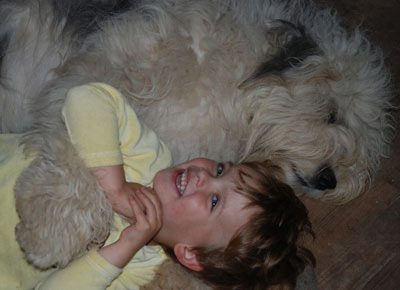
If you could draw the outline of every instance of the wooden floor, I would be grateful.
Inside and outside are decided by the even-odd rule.
[[[384,160],[380,170],[369,191],[364,194],[359,198],[343,206],[333,206],[310,200],[304,199],[309,209],[316,237],[311,247],[317,259],[316,273],[320,290],[396,290],[400,289],[400,136],[397,135],[390,158]],[[362,22],[362,28],[366,29],[373,43],[378,45],[382,48],[393,73],[396,91],[396,105],[400,105],[400,0],[319,0],[336,8],[348,27],[352,27]],[[400,111],[396,111],[396,119],[400,121]]]

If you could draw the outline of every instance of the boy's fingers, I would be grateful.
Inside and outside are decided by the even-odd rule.
[[[158,229],[160,228],[161,224],[161,216],[160,211],[154,203],[151,194],[148,190],[144,190],[137,196],[143,199],[143,203],[145,204],[146,208],[146,218],[147,216],[149,222]]]
[[[140,190],[142,191],[138,192],[138,198],[141,200],[145,207],[145,212],[146,216],[149,216],[156,211],[155,207],[153,203],[148,195],[148,192],[145,190]]]
[[[144,220],[146,218],[145,215],[144,211],[141,208],[137,203],[133,196],[130,196],[128,199],[136,218],[136,222],[140,222]]]
[[[138,198],[136,193],[138,192],[136,190],[135,194],[131,194],[130,196],[132,196],[136,202],[139,207],[140,207],[142,211],[145,211],[145,206],[144,206],[142,201]]]
[[[153,190],[151,195],[150,197],[152,201],[156,211],[156,216],[158,224],[161,226],[162,222],[162,205],[160,200],[158,196],[154,190]]]
[[[150,188],[143,188],[142,191],[151,201],[155,207],[156,211],[157,211],[157,215],[161,215],[162,209],[162,207],[161,202],[158,196],[154,190]]]
[[[153,210],[152,215],[152,221],[159,229],[162,225],[162,211],[161,202],[158,196],[154,190],[150,188],[143,188],[142,193],[143,191],[144,196],[148,199],[151,204]]]

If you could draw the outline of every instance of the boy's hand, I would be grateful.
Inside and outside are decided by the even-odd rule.
[[[129,262],[139,249],[151,241],[161,228],[162,224],[162,210],[160,201],[154,190],[144,187],[142,187],[135,192],[135,200],[133,197],[129,197],[129,204],[136,218],[136,222],[125,228],[121,233],[119,240],[99,250],[99,252],[104,258],[117,267],[122,268]],[[143,208],[141,208],[136,200],[138,200],[143,204]]]
[[[128,197],[129,204],[134,214],[136,221],[122,231],[120,238],[121,241],[126,241],[130,243],[140,243],[143,245],[147,244],[157,233],[160,229],[162,225],[162,210],[161,203],[157,195],[153,189],[142,186],[135,192],[134,196]]]
[[[106,196],[112,207],[114,211],[123,216],[131,223],[135,223],[136,219],[133,209],[129,202],[130,197],[134,197],[136,191],[144,186],[137,183],[125,183],[118,190],[114,190],[114,192],[105,192]],[[139,199],[135,198],[136,201],[141,209],[144,209],[142,203]]]

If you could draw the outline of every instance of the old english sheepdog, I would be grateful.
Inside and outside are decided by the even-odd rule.
[[[90,185],[78,174],[84,170],[69,143],[60,112],[67,91],[72,87],[93,81],[105,82],[121,90],[142,120],[155,130],[168,145],[176,162],[199,156],[225,161],[272,159],[284,169],[286,180],[299,194],[305,193],[315,198],[336,203],[345,203],[355,198],[367,188],[383,157],[388,155],[393,129],[390,77],[379,49],[373,47],[358,29],[348,32],[341,26],[335,13],[331,9],[319,8],[313,1],[291,0],[280,1],[274,0],[102,0],[19,0],[0,2],[0,55],[1,59],[0,92],[0,132],[27,132],[24,138],[26,152],[39,151],[39,156],[24,176],[31,184],[21,181],[17,188],[21,219],[30,219],[41,202],[33,203],[31,199],[40,194],[40,181],[51,166],[58,170],[57,180],[68,177],[76,185],[59,189],[46,187],[46,192],[84,199],[91,195],[79,193],[85,188],[99,193],[95,185]],[[69,241],[73,245],[65,247],[64,263],[91,240],[104,232],[105,228],[85,227],[91,233],[83,233],[82,241]],[[55,253],[48,253],[47,261],[32,254],[31,259],[42,267],[53,263]],[[95,218],[96,210],[93,206],[92,217],[82,217],[82,223],[107,219],[107,215]],[[53,211],[74,211],[72,201],[67,209],[61,206]],[[33,243],[31,237],[25,237],[26,244]],[[38,225],[43,232],[48,225]],[[30,202],[22,202],[28,195]],[[67,231],[64,224],[59,231]]]

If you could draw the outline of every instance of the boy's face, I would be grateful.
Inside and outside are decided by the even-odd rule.
[[[154,188],[160,198],[163,212],[163,226],[155,238],[155,241],[173,248],[176,244],[181,243],[194,247],[205,247],[210,248],[225,247],[239,228],[247,222],[256,209],[252,207],[244,209],[250,200],[234,190],[237,183],[239,165],[228,163],[218,163],[212,160],[200,158],[179,165],[162,170],[155,175],[154,182]]]

